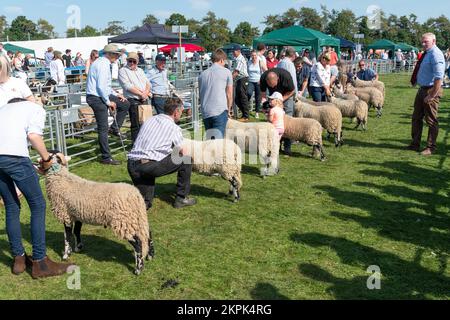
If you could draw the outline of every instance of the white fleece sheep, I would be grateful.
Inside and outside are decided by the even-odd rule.
[[[352,80],[352,85],[357,88],[361,88],[374,87],[378,89],[383,95],[385,98],[385,84],[382,82],[377,80],[367,81],[361,80],[356,76],[354,76]]]
[[[333,89],[333,93],[335,96],[335,97],[346,100],[356,101],[360,100],[357,95],[351,94],[345,94],[343,88],[340,86],[335,86]]]
[[[45,175],[46,188],[52,211],[58,221],[65,225],[65,250],[63,259],[67,260],[72,252],[71,243],[73,232],[76,236],[75,251],[79,252],[83,247],[80,234],[83,223],[102,226],[111,228],[113,232],[118,238],[129,241],[135,252],[135,274],[139,275],[142,271],[144,266],[144,258],[151,259],[154,255],[153,241],[149,227],[145,202],[137,188],[131,185],[123,183],[102,183],[89,181],[70,173],[66,167],[67,163],[64,155],[54,153],[53,158],[53,166]]]
[[[192,157],[193,171],[203,174],[212,174],[216,173],[220,174],[222,178],[230,182],[230,194],[234,196],[235,203],[240,200],[240,190],[243,184],[241,176],[242,162],[242,152],[237,144],[230,140],[219,140],[197,141],[188,139],[184,139],[183,148],[187,151],[186,156]]]
[[[322,105],[313,105],[313,102],[305,99],[299,99],[295,104],[294,117],[299,118],[309,118],[317,120],[328,133],[329,135],[334,133],[335,139],[335,146],[338,147],[343,145],[342,130],[342,113],[337,107],[330,104]]]
[[[330,100],[341,112],[343,117],[352,119],[355,118],[357,119],[357,125],[355,129],[357,129],[361,126],[365,131],[367,126],[368,118],[368,107],[367,103],[361,100],[351,101],[353,100],[347,100],[331,97]]]
[[[385,100],[383,95],[381,91],[374,87],[356,88],[348,84],[346,92],[350,94],[354,94],[367,103],[369,107],[373,107],[377,109],[377,116],[381,118],[383,110]]]
[[[230,119],[227,125],[226,138],[235,141],[242,150],[246,150],[251,154],[260,156],[265,166],[261,171],[262,176],[278,174],[279,170],[279,156],[280,144],[279,135],[273,124],[266,122],[262,122],[244,123]]]
[[[312,156],[314,157],[316,153],[320,153],[320,158],[322,161],[325,160],[325,155],[323,150],[323,146],[322,137],[323,129],[320,123],[314,119],[304,118],[295,118],[288,116],[284,117],[285,128],[284,137],[295,141],[299,141],[305,143],[313,148]]]

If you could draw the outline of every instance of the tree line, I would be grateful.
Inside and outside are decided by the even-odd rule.
[[[364,34],[364,38],[361,43],[367,45],[378,39],[385,38],[395,42],[404,42],[421,48],[421,35],[426,32],[432,32],[436,34],[439,47],[443,49],[450,47],[450,20],[443,15],[436,18],[430,18],[422,23],[418,23],[418,17],[414,14],[398,16],[380,11],[380,30],[373,30],[370,26],[367,16],[357,16],[353,11],[346,9],[339,11],[334,9],[330,11],[326,6],[322,5],[320,10],[307,7],[291,8],[280,14],[273,14],[266,16],[262,22],[265,27],[262,34],[278,29],[295,25],[299,25],[326,33],[335,36],[340,36],[352,41],[355,33]],[[232,30],[227,19],[218,17],[214,12],[210,11],[200,20],[188,18],[179,13],[173,13],[166,21],[161,21],[152,14],[147,15],[141,22],[151,24],[162,23],[169,27],[173,25],[189,25],[189,37],[199,37],[202,41],[202,45],[209,51],[231,42],[251,46],[254,38],[260,36],[261,32],[258,27],[253,26],[248,22],[241,22]],[[18,16],[9,25],[5,16],[0,16],[0,39],[14,41],[51,39],[57,37],[54,26],[45,19],[39,19],[36,23],[23,16]],[[110,21],[104,29],[98,29],[88,24],[79,30],[69,29],[65,32],[67,37],[88,37],[102,35],[118,35],[135,29],[139,26],[127,30],[123,25],[124,21]]]

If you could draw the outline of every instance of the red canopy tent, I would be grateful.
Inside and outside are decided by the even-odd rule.
[[[201,52],[205,52],[206,50],[206,49],[200,46],[193,44],[182,44],[182,47],[184,47],[186,52],[196,52],[194,51]],[[159,48],[159,52],[160,51],[164,53],[170,53],[172,49],[175,49],[179,47],[179,44],[172,44]]]

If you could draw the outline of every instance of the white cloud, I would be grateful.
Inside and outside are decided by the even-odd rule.
[[[189,0],[189,1],[191,5],[192,9],[201,11],[204,10],[208,10],[211,6],[210,0]]]
[[[3,8],[3,10],[6,14],[13,15],[18,15],[23,14],[24,11],[22,7],[16,6],[7,6]]]
[[[253,6],[247,5],[248,6],[244,6],[239,9],[240,12],[245,13],[249,13],[254,12],[257,8]]]

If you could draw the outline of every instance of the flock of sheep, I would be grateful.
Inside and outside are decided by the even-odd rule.
[[[67,159],[64,155],[54,152],[52,168],[46,175],[46,188],[52,211],[58,221],[65,225],[65,247],[63,259],[68,259],[73,251],[79,252],[83,247],[81,236],[82,223],[110,227],[118,238],[128,241],[133,246],[135,254],[135,274],[139,276],[144,268],[144,258],[151,259],[154,255],[154,249],[144,200],[137,189],[130,185],[92,182],[78,177],[67,170]],[[343,144],[342,125],[343,118],[357,119],[357,127],[367,128],[369,107],[376,108],[380,117],[384,104],[385,88],[383,83],[378,81],[368,82],[347,78],[343,76],[333,90],[335,97],[331,97],[331,102],[317,103],[301,98],[296,101],[294,117],[285,116],[285,138],[301,142],[313,147],[313,157],[319,156],[321,160],[325,159],[322,139],[323,131],[335,136],[335,144],[337,148]],[[243,154],[242,150],[258,155],[264,166],[261,171],[262,176],[276,175],[279,171],[279,158],[280,144],[278,133],[273,125],[267,122],[242,123],[231,119],[227,127],[227,136],[222,140],[198,141],[186,139],[184,145],[193,161],[193,170],[199,173],[210,175],[217,174],[230,183],[230,193],[236,202],[240,199],[240,190],[243,184],[241,174]]]

